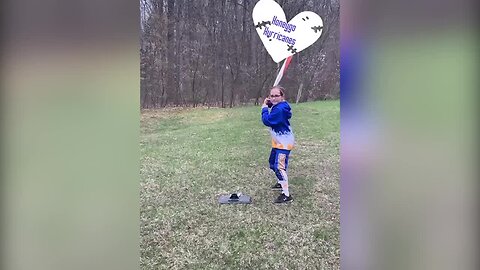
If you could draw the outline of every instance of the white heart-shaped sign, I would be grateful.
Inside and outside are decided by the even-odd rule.
[[[255,27],[266,49],[276,63],[277,63],[288,57],[301,51],[313,44],[321,35],[323,28],[323,22],[320,16],[313,12],[307,11],[302,12],[296,15],[293,19],[288,22],[286,20],[285,14],[281,6],[273,0],[260,0],[255,6],[252,14]]]

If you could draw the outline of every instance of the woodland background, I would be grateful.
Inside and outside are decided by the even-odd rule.
[[[141,22],[140,50],[141,62],[141,108],[159,108],[169,106],[198,107],[196,106],[230,107],[249,104],[258,104],[267,93],[274,81],[282,62],[275,63],[265,49],[255,29],[252,17],[252,11],[257,1],[251,0],[140,0]],[[322,17],[324,25],[322,35],[313,45],[293,56],[292,61],[280,84],[286,88],[288,100],[292,102],[338,99],[340,90],[339,81],[339,0],[278,0],[277,2],[284,10],[287,20],[291,20],[297,14],[303,11],[313,11]]]

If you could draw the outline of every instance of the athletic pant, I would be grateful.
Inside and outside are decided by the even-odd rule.
[[[288,161],[290,150],[286,150],[274,148],[272,148],[269,160],[269,164],[271,169],[273,170],[278,180],[278,181],[282,186],[282,191],[285,195],[289,196],[288,187],[288,177],[287,175]]]

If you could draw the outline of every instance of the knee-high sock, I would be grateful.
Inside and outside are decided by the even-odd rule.
[[[281,183],[284,179],[284,177],[280,170],[276,169],[278,170],[274,170],[275,174],[277,178],[277,183],[281,184]]]
[[[287,196],[289,196],[288,180],[288,176],[286,171],[284,170],[280,170],[280,172],[282,176],[283,180],[278,182],[281,184],[282,188],[282,193],[286,195]]]

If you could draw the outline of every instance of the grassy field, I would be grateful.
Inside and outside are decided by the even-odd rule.
[[[291,122],[296,138],[296,147],[291,153],[289,164],[289,178],[290,192],[294,199],[293,203],[278,205],[272,203],[280,192],[269,190],[275,182],[275,174],[267,167],[270,150],[270,134],[260,119],[260,107],[253,106],[229,109],[208,108],[156,110],[143,111],[141,118],[141,168],[140,259],[141,269],[339,269],[339,238],[340,208],[339,175],[339,128],[340,110],[339,101],[324,101],[292,104],[293,117]],[[253,197],[253,203],[248,205],[218,205],[218,195],[230,193],[238,190]]]

